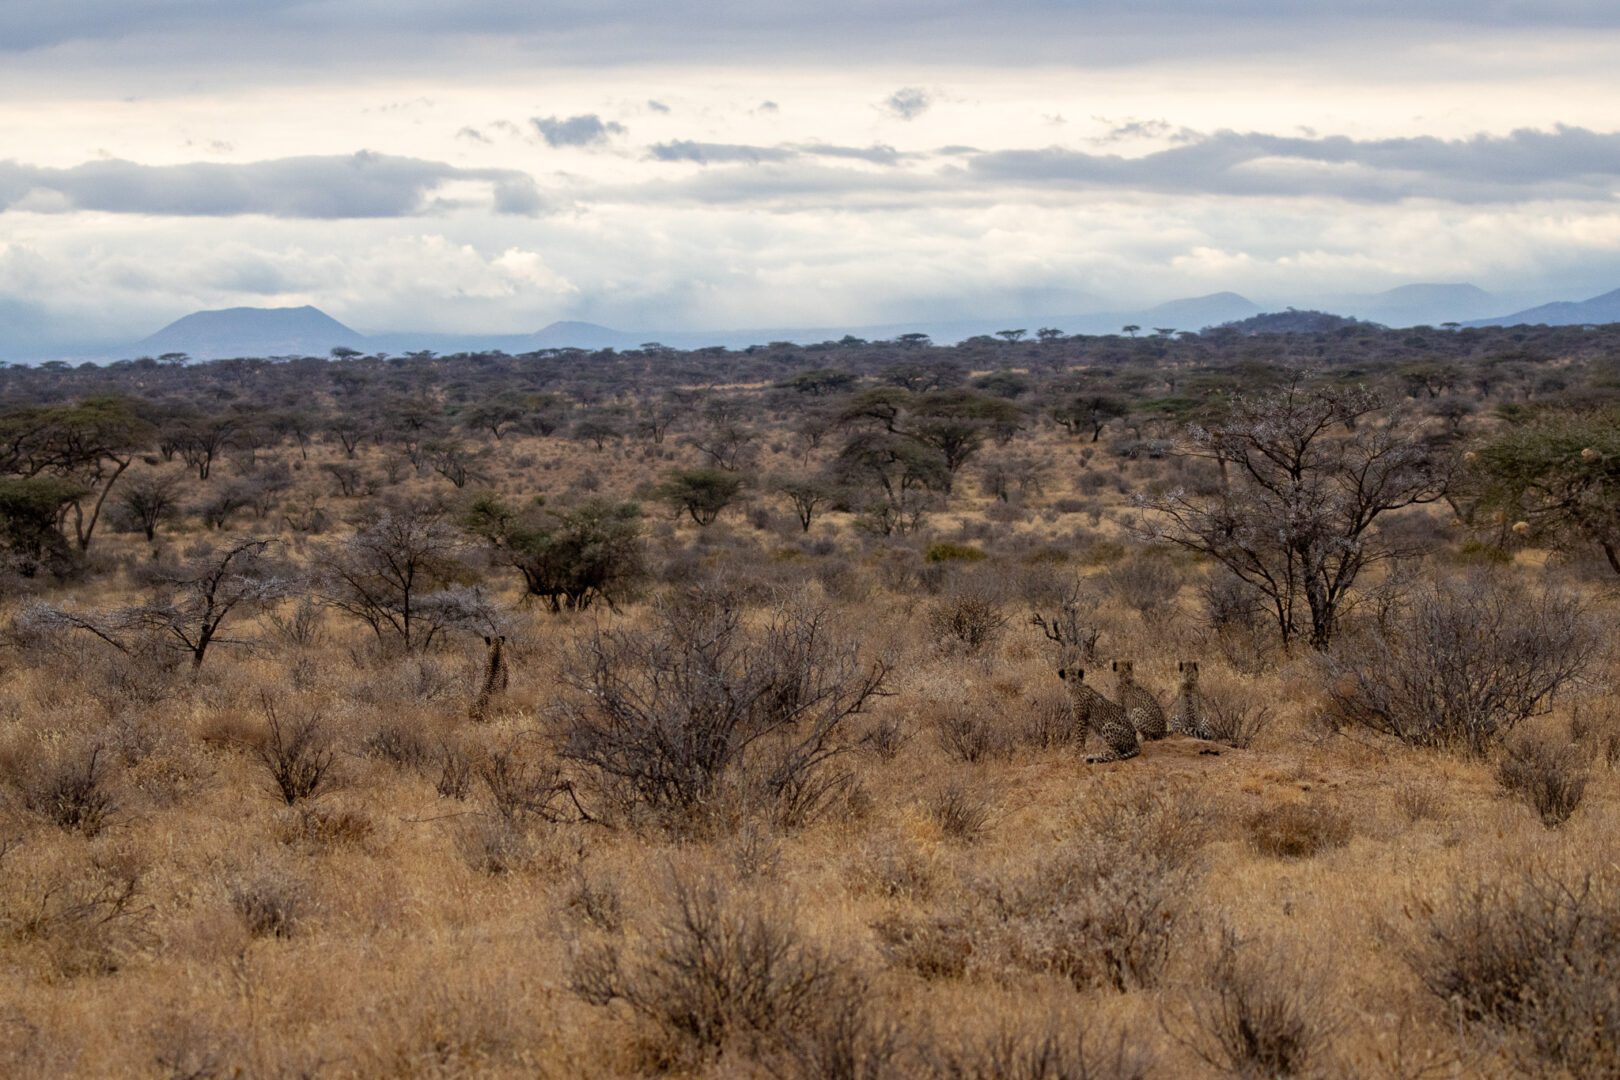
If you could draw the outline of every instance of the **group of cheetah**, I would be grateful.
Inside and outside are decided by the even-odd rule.
[[[1060,667],[1058,675],[1066,683],[1076,723],[1088,735],[1094,734],[1104,746],[1102,752],[1086,756],[1087,764],[1126,760],[1140,754],[1140,742],[1162,738],[1169,734],[1182,734],[1205,740],[1212,738],[1198,686],[1198,661],[1189,660],[1177,663],[1183,681],[1176,702],[1168,717],[1153,693],[1135,681],[1133,660],[1115,660],[1112,666],[1118,677],[1118,702],[1109,699],[1085,682],[1085,669],[1071,666]]]

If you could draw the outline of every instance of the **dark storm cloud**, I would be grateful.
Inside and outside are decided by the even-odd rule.
[[[604,122],[597,114],[583,114],[563,119],[557,117],[533,118],[531,124],[549,146],[556,148],[571,147],[581,147],[606,143],[610,135],[624,134],[625,128],[616,122]]]
[[[866,161],[873,164],[895,165],[908,156],[889,146],[852,147],[819,143],[785,144],[769,147],[738,144],[713,143],[685,140],[670,141],[648,147],[649,156],[658,161],[671,162],[689,162],[702,165],[721,164],[756,164],[787,161],[804,157],[824,157]]]
[[[280,218],[381,218],[407,216],[447,206],[430,198],[447,182],[472,181],[487,185],[498,213],[534,215],[543,204],[532,178],[518,171],[499,169],[463,169],[444,163],[364,152],[348,156],[296,157],[243,164],[197,163],[152,167],[122,160],[97,161],[60,169],[31,166],[12,161],[0,161],[0,212],[21,205],[36,209],[185,216],[265,215]]]

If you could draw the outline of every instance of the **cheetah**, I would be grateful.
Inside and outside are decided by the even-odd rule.
[[[487,657],[481,689],[469,711],[469,718],[475,721],[487,720],[490,707],[495,697],[509,687],[509,672],[505,654],[506,635],[484,637],[487,650]]]
[[[1181,688],[1170,717],[1170,728],[1173,732],[1204,740],[1210,740],[1214,737],[1209,727],[1208,718],[1198,686],[1198,660],[1185,660],[1177,663],[1182,676]]]
[[[1129,660],[1115,660],[1112,667],[1118,676],[1118,697],[1133,727],[1142,740],[1148,741],[1164,738],[1167,734],[1167,722],[1164,710],[1154,695],[1134,679],[1134,662]]]
[[[1084,683],[1084,670],[1077,667],[1059,668],[1059,677],[1065,681],[1075,719],[1085,733],[1095,733],[1104,744],[1105,752],[1086,756],[1086,763],[1091,764],[1124,760],[1137,756],[1140,750],[1136,732],[1123,708]]]

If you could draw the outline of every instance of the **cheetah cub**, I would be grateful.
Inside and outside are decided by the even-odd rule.
[[[1129,660],[1115,660],[1112,666],[1118,677],[1118,698],[1137,734],[1144,740],[1155,740],[1167,736],[1167,722],[1164,710],[1154,695],[1134,679],[1134,662]]]
[[[1059,668],[1059,677],[1065,681],[1075,720],[1083,732],[1096,734],[1105,746],[1104,752],[1087,756],[1086,763],[1091,764],[1124,760],[1137,756],[1140,751],[1136,733],[1123,707],[1108,699],[1084,682],[1084,670],[1077,667]]]
[[[1170,717],[1170,727],[1173,732],[1211,741],[1214,736],[1209,726],[1208,717],[1198,685],[1198,663],[1195,659],[1177,662],[1182,678],[1180,691]]]

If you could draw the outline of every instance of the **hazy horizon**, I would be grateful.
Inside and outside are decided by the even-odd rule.
[[[1594,2],[1424,5],[1249,2],[1127,5],[1022,1],[985,12],[967,3],[460,5],[168,0],[135,8],[95,1],[0,13],[0,122],[12,137],[0,170],[0,322],[15,342],[135,341],[195,309],[313,305],[360,331],[520,333],[569,319],[629,330],[861,325],[1141,309],[1166,300],[1232,290],[1265,306],[1428,282],[1474,283],[1515,307],[1600,294],[1620,285],[1620,136],[1613,123],[1620,92],[1607,64],[1620,42],[1620,12]]]

